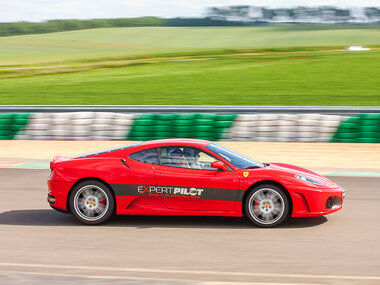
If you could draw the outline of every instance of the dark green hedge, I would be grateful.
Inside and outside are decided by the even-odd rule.
[[[163,26],[241,26],[246,24],[242,22],[234,22],[222,20],[213,20],[209,18],[170,18],[166,19],[155,17],[141,17],[137,18],[127,18],[105,19],[81,20],[51,20],[44,22],[26,22],[4,23],[0,23],[0,36],[6,36],[30,34],[37,34],[46,33],[67,31],[98,28],[123,27]]]

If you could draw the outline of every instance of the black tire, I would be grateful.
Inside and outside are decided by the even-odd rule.
[[[98,181],[94,180],[88,180],[80,183],[74,188],[69,198],[69,204],[72,214],[81,222],[88,225],[97,225],[105,222],[113,215],[115,207],[115,202],[113,194],[107,185]]]
[[[287,218],[289,214],[290,206],[289,200],[283,189],[275,185],[270,184],[266,184],[255,187],[248,195],[245,200],[245,212],[250,221],[256,225],[260,227],[268,228],[277,226],[284,222]]]

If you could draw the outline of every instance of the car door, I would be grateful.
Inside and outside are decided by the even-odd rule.
[[[155,167],[156,186],[161,187],[165,194],[162,198],[166,207],[171,209],[197,211],[233,211],[235,207],[237,198],[239,193],[239,176],[233,171],[220,171],[210,167],[210,162],[218,160],[208,153],[197,148],[178,146],[158,148],[160,164]],[[182,153],[182,157],[178,159],[174,156]]]
[[[113,186],[115,193],[118,197],[119,205],[124,205],[119,207],[123,209],[130,206],[130,203],[134,202],[134,206],[145,207],[160,207],[165,208],[161,198],[150,194],[150,188],[155,186],[155,176],[154,169],[158,163],[158,154],[156,148],[149,148],[132,153],[128,157],[128,161],[124,161],[125,165],[125,175],[122,176],[123,180],[118,184]]]
[[[129,162],[131,165],[129,173],[131,174],[127,179],[132,183],[138,185],[154,185],[155,181],[154,180],[154,167],[159,164],[158,159],[158,154],[156,148],[149,148],[130,154],[129,157],[130,161]],[[130,180],[133,179],[133,181]]]

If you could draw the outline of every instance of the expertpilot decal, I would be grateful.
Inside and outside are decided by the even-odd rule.
[[[162,196],[180,198],[200,198],[204,189],[191,187],[191,188],[187,187],[157,186],[148,186],[140,185],[137,190],[139,194],[146,196]]]

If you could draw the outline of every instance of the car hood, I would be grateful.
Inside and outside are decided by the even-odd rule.
[[[289,164],[281,163],[270,163],[267,167],[268,169],[280,171],[285,172],[289,174],[300,175],[308,177],[321,183],[325,186],[335,188],[340,188],[339,186],[327,178],[319,174],[308,169],[293,165]]]

